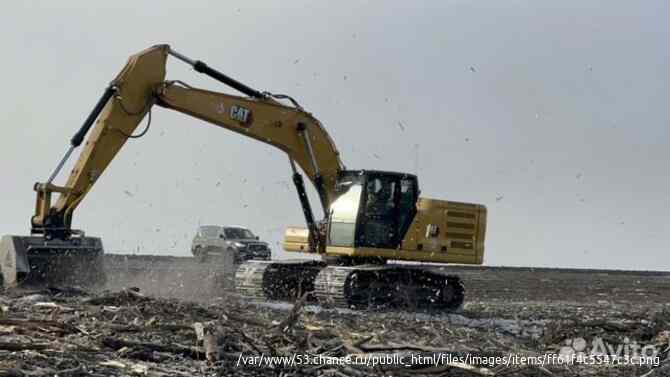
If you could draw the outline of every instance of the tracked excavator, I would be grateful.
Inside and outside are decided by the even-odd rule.
[[[405,173],[345,168],[335,144],[321,123],[290,96],[256,90],[212,68],[203,62],[185,56],[165,45],[156,45],[130,57],[126,65],[109,85],[81,127],[71,139],[68,150],[46,182],[35,184],[36,205],[29,236],[3,236],[0,242],[0,268],[5,285],[74,283],[87,286],[104,285],[103,248],[101,240],[72,228],[73,213],[126,142],[145,134],[149,128],[152,108],[156,106],[176,111],[271,145],[285,152],[307,227],[287,228],[283,245],[286,251],[315,255],[319,258],[278,261],[248,261],[238,267],[235,278],[237,290],[243,295],[264,300],[290,300],[308,293],[324,304],[350,308],[401,306],[426,307],[449,310],[459,309],[464,299],[464,287],[459,277],[441,273],[434,263],[482,264],[486,224],[486,209],[483,205],[421,198],[417,176]],[[239,96],[195,88],[181,81],[166,80],[166,64],[170,56],[193,67],[197,71],[245,95]],[[315,218],[300,170],[306,175],[316,190],[324,214],[321,220]],[[65,184],[61,186],[52,183],[74,151],[83,143],[83,148]],[[137,129],[146,117],[147,125],[137,134]],[[60,194],[52,205],[52,193]]]

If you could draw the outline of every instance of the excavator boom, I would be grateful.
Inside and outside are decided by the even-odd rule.
[[[287,106],[270,99],[254,99],[182,86],[174,82],[166,82],[157,90],[158,105],[181,112],[278,148],[284,152],[301,168],[322,196],[323,208],[328,208],[335,196],[334,187],[338,175],[344,168],[334,143],[319,121],[310,114],[298,108]]]
[[[321,197],[323,207],[327,209],[333,198],[336,177],[343,167],[334,143],[318,120],[308,113],[299,108],[284,105],[273,99],[270,94],[265,95],[231,79],[226,80],[257,98],[247,98],[194,88],[175,82],[165,82],[166,61],[169,54],[174,52],[166,45],[159,45],[133,55],[119,75],[113,80],[100,100],[105,104],[64,187],[38,185],[37,189],[59,191],[61,195],[53,208],[47,207],[45,202],[41,202],[33,219],[33,229],[39,232],[52,230],[56,228],[69,229],[73,212],[125,143],[135,133],[141,122],[155,104],[181,112],[274,146],[285,152],[305,173],[314,184]],[[72,146],[78,145],[92,124],[87,122],[73,138]],[[194,66],[208,73],[217,72],[200,62],[193,62]],[[176,53],[183,60],[191,61],[180,54]],[[217,78],[227,77],[218,73]]]
[[[83,232],[72,229],[73,213],[127,141],[133,138],[142,120],[149,115],[155,104],[183,113],[274,146],[287,154],[308,226],[313,235],[317,234],[316,222],[307,198],[301,176],[295,166],[300,167],[317,189],[324,214],[334,197],[335,181],[343,166],[334,143],[318,120],[300,108],[294,100],[287,96],[259,92],[211,68],[201,61],[192,60],[170,49],[169,45],[156,45],[130,57],[126,65],[111,82],[82,126],[71,139],[68,151],[46,183],[38,183],[33,187],[37,193],[35,213],[31,220],[31,234],[44,234],[44,241],[37,237],[8,236],[0,248],[0,270],[9,284],[14,284],[29,274],[46,276],[44,266],[31,268],[30,259],[37,260],[35,251],[38,243],[42,255],[51,256],[55,262],[58,256],[75,255],[74,248],[66,248],[68,244],[78,244],[77,259],[87,253],[98,256],[102,251],[101,241],[89,242],[92,237],[84,237]],[[191,65],[194,69],[250,96],[248,98],[193,88],[178,81],[165,81],[167,57],[171,55]],[[74,149],[82,144],[88,133],[88,138],[64,186],[56,186],[53,181]],[[276,99],[289,98],[295,106],[286,106]],[[52,193],[59,193],[59,199],[52,205]],[[311,246],[313,250],[317,247],[318,240],[313,240]],[[50,259],[42,256],[42,261]]]

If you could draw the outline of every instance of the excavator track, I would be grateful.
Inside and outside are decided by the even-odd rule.
[[[323,305],[343,308],[362,309],[400,308],[415,310],[420,309],[455,311],[461,308],[464,298],[464,287],[459,277],[451,275],[446,275],[419,267],[392,265],[374,265],[368,266],[345,267],[341,266],[330,266],[323,268],[317,276],[314,285],[314,294],[319,302]]]
[[[236,273],[236,290],[243,296],[260,301],[270,300],[292,301],[310,291],[322,306],[355,309],[394,309],[456,311],[463,305],[465,289],[459,277],[428,270],[419,266],[380,265],[340,266],[326,266],[323,262],[309,261],[284,261],[280,262],[264,261],[249,261],[240,265]]]
[[[314,290],[314,281],[320,270],[326,265],[321,262],[315,261],[283,261],[279,262],[267,261],[247,261],[239,266],[235,275],[236,291],[242,295],[257,300],[271,300],[292,301],[306,293]]]

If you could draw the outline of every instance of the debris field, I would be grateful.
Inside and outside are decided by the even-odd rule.
[[[670,376],[670,300],[670,273],[513,268],[447,267],[463,277],[468,289],[465,307],[457,313],[439,313],[392,311],[359,311],[321,307],[303,298],[294,303],[252,302],[231,292],[216,291],[216,266],[195,264],[190,258],[110,256],[107,261],[109,280],[107,291],[88,292],[72,287],[6,289],[0,293],[0,376],[313,376],[422,376]],[[643,344],[656,351],[659,362],[654,365],[525,363],[494,363],[489,361],[512,355],[530,358],[565,352],[566,347],[585,352],[596,340],[602,344],[627,346],[618,350],[622,354],[633,349],[630,344]]]

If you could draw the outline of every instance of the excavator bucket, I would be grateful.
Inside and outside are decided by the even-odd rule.
[[[106,280],[103,265],[103,248],[101,239],[93,237],[76,237],[66,240],[48,240],[40,236],[19,236],[7,235],[0,238],[0,283],[6,287],[58,285],[83,287],[89,289],[95,289],[103,287]]]

